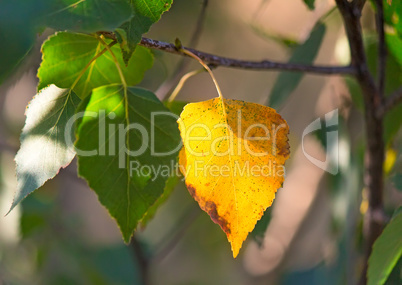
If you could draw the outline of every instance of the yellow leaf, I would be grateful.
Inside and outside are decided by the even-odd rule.
[[[397,156],[397,152],[394,149],[390,148],[386,150],[384,164],[383,163],[384,173],[388,175],[393,168],[395,164]]]
[[[262,216],[267,207],[271,206],[277,190],[283,184],[285,172],[284,165],[290,154],[287,135],[289,131],[287,123],[274,109],[257,104],[234,100],[216,98],[206,101],[186,105],[178,121],[184,146],[180,153],[179,161],[181,171],[185,177],[187,188],[202,209],[209,214],[212,220],[219,225],[226,234],[235,258],[238,254],[243,242]]]

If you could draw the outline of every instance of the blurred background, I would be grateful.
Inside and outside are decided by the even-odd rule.
[[[335,75],[327,76],[306,74],[278,111],[290,126],[291,157],[286,164],[286,179],[275,200],[244,244],[237,259],[233,259],[225,234],[198,206],[181,182],[147,227],[138,229],[130,246],[125,245],[116,224],[100,204],[94,192],[88,188],[86,182],[77,177],[75,161],[55,178],[26,198],[21,205],[5,216],[11,204],[16,185],[14,156],[19,147],[19,136],[25,120],[24,110],[36,92],[36,72],[41,60],[40,45],[53,32],[47,29],[37,40],[35,47],[14,74],[0,88],[0,284],[142,284],[144,274],[148,275],[150,284],[352,284],[359,278],[361,267],[361,220],[367,206],[362,188],[362,164],[364,152],[364,133],[362,129],[362,115],[357,102],[350,95],[354,82]],[[226,57],[255,60],[269,59],[286,63],[296,48],[305,42],[319,18],[326,26],[326,33],[314,63],[332,65],[349,64],[349,51],[340,16],[334,8],[334,1],[316,1],[316,10],[309,11],[303,1],[277,0],[210,0],[197,49]],[[337,175],[328,174],[310,162],[303,153],[301,147],[303,131],[310,123],[336,108],[339,112],[339,171]],[[276,71],[253,71],[218,68],[214,70],[224,97],[265,104],[280,73]],[[202,7],[202,0],[175,0],[171,8],[146,36],[171,43],[178,37],[185,47],[190,40]],[[153,90],[162,100],[169,95],[169,83],[182,57],[155,51],[155,65],[147,74],[141,85]],[[203,73],[188,79],[176,100],[194,102],[218,96],[209,74]],[[325,161],[326,144],[322,137],[326,134],[317,132],[303,138],[307,154]],[[388,145],[386,174],[390,177],[401,164],[398,154],[401,149],[400,134]],[[402,204],[402,192],[397,191],[391,182],[386,187],[386,206],[389,211]],[[374,32],[374,20],[370,7],[366,7],[362,19],[367,35]],[[185,71],[200,69],[198,63],[191,61]],[[386,74],[399,83],[402,78],[400,74]]]

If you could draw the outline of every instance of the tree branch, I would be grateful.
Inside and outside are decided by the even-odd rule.
[[[376,17],[376,23],[378,35],[379,44],[378,49],[378,82],[379,94],[383,102],[384,99],[385,76],[386,70],[386,66],[387,50],[385,40],[384,24],[383,5],[383,0],[376,0],[375,2],[377,10]]]
[[[356,75],[356,69],[352,66],[319,66],[299,64],[282,63],[268,60],[256,61],[251,61],[228,58],[215,55],[196,50],[191,48],[183,47],[184,48],[197,56],[209,65],[252,70],[272,70],[289,71],[311,73],[327,75],[332,74],[341,74]],[[185,56],[188,56],[177,49],[174,44],[164,42],[143,37],[139,45],[149,48],[155,49],[174,54]],[[116,39],[114,33],[108,32],[99,32],[109,39]]]
[[[190,61],[186,58],[182,58],[176,68],[171,77],[162,84],[155,93],[159,99],[166,99],[167,96],[180,79],[184,75],[184,71],[188,65]],[[197,45],[201,36],[204,24],[208,2],[208,0],[203,0],[202,6],[195,28],[188,46],[195,48]]]
[[[366,0],[353,0],[353,5],[361,11],[363,8],[366,2]]]
[[[382,117],[377,117],[376,112],[382,105],[380,93],[371,74],[368,69],[364,48],[360,20],[360,10],[358,6],[345,0],[336,0],[337,5],[342,15],[350,47],[352,61],[352,65],[356,68],[356,78],[362,90],[365,107],[365,125],[367,145],[366,148],[366,154],[364,166],[365,170],[364,180],[365,186],[369,193],[369,206],[365,215],[363,231],[365,239],[365,253],[364,268],[361,275],[360,284],[366,284],[366,276],[368,260],[371,253],[373,243],[381,233],[385,223],[385,219],[378,217],[383,217],[383,172],[384,152],[383,129],[383,122]]]

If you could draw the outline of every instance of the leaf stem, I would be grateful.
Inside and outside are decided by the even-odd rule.
[[[114,53],[101,36],[97,35],[96,36],[98,39],[105,47],[108,50],[112,57],[119,74],[123,87],[124,98],[123,96],[125,111],[125,119],[127,126],[130,125],[129,115],[129,111],[128,92],[127,93],[128,86],[126,82],[125,77],[123,73],[120,65]],[[130,207],[131,202],[129,186],[130,184],[130,168],[129,166],[130,162],[128,158],[126,156],[126,167],[128,180],[127,187],[126,191],[128,204],[127,213],[127,224],[129,224],[130,218],[129,212],[128,210]],[[125,139],[126,147],[130,149],[130,135],[126,133]]]
[[[195,59],[207,70],[211,77],[214,83],[218,94],[221,99],[223,98],[222,93],[220,89],[219,85],[216,79],[208,65],[203,62],[200,58],[190,51],[184,48],[180,48],[180,51],[185,54]]]
[[[94,56],[81,71],[77,78],[76,79],[71,86],[70,89],[73,89],[79,81],[83,75],[87,70],[93,62],[94,62],[109,49],[105,48],[104,49]],[[118,42],[115,40],[108,45],[106,45],[110,48]]]
[[[96,38],[104,45],[107,50],[111,55],[112,57],[119,74],[122,84],[123,85],[126,90],[127,88],[127,84],[123,73],[120,65],[114,53],[109,46],[103,39],[102,36],[100,36],[96,34]]]

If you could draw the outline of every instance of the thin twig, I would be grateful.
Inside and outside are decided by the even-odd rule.
[[[364,101],[365,115],[365,125],[367,146],[366,147],[366,155],[364,165],[365,171],[364,182],[369,194],[368,201],[369,206],[364,218],[363,232],[364,236],[365,248],[364,266],[359,283],[364,284],[368,283],[366,277],[368,261],[374,242],[381,233],[386,221],[383,209],[383,168],[385,144],[383,138],[383,118],[376,115],[378,109],[382,107],[382,102],[379,90],[372,75],[368,70],[367,61],[365,54],[360,21],[360,11],[353,2],[351,3],[346,0],[336,0],[336,3],[341,13],[349,43],[352,61],[352,65],[356,68],[356,78],[362,91]]]
[[[112,57],[114,63],[119,74],[120,79],[122,84],[125,88],[126,90],[127,86],[127,85],[125,77],[121,67],[114,53],[111,49],[111,46],[110,46],[105,42],[101,36],[96,35],[96,37],[100,42],[107,50]]]
[[[377,110],[377,117],[381,118],[382,117],[394,107],[401,103],[402,103],[402,87],[401,87],[389,96],[384,103],[382,107]]]
[[[381,0],[376,0],[375,2],[377,10],[376,17],[376,23],[379,43],[378,48],[378,82],[379,94],[381,97],[382,102],[384,99],[385,75],[386,71],[386,64],[387,52],[385,38],[384,24],[384,20],[383,1]]]
[[[186,58],[183,57],[178,64],[170,79],[166,80],[155,92],[159,99],[165,99],[169,95],[169,91],[174,87],[183,75],[184,71],[187,67],[190,61]],[[189,43],[189,47],[195,48],[197,45],[201,36],[206,16],[206,12],[208,3],[208,0],[203,0],[202,6],[195,28]]]
[[[241,60],[224,57],[219,56],[196,50],[191,48],[183,47],[185,49],[196,55],[198,57],[204,62],[210,65],[234,68],[254,70],[273,70],[288,71],[312,73],[324,75],[339,74],[356,75],[356,70],[352,65],[344,66],[334,66],[314,65],[294,64],[277,62],[268,60],[254,61]],[[179,55],[186,56],[183,52],[179,51],[174,44],[164,42],[147,38],[142,38],[140,45],[146,47],[163,51]],[[114,34],[110,32],[99,32],[106,37],[112,39],[116,38]]]
[[[106,49],[106,47],[101,51],[94,56],[86,65],[81,71],[77,77],[74,81],[69,89],[71,90],[69,91],[70,93],[72,89],[73,90],[78,83],[81,78],[87,71],[90,66],[101,56],[109,49],[113,47],[117,42],[117,40],[115,40],[108,44],[105,43],[107,47]]]

